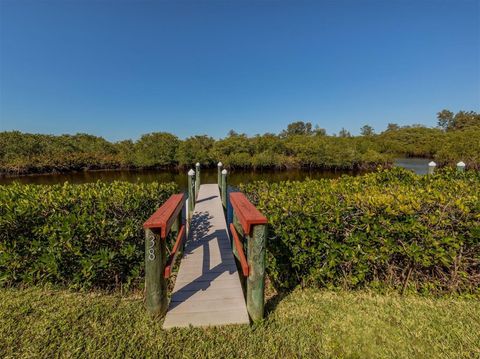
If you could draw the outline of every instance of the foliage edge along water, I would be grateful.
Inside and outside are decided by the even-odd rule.
[[[381,134],[376,134],[371,126],[366,125],[362,127],[360,136],[352,136],[345,128],[335,135],[328,136],[324,130],[301,121],[292,123],[278,135],[268,133],[251,137],[231,131],[226,138],[216,140],[207,135],[195,136],[182,140],[172,134],[161,132],[146,134],[136,141],[128,140],[112,143],[100,137],[84,134],[58,136],[22,133],[17,131],[0,132],[0,184],[11,183],[16,175],[51,173],[53,177],[16,177],[19,181],[27,183],[92,182],[98,179],[105,180],[125,179],[134,182],[137,177],[148,182],[150,177],[159,176],[161,180],[174,181],[184,186],[173,177],[199,161],[208,177],[208,168],[212,169],[213,177],[217,161],[221,161],[230,170],[247,177],[249,172],[252,179],[261,179],[256,173],[273,174],[281,170],[288,170],[286,175],[276,175],[280,179],[292,179],[334,177],[344,173],[356,174],[374,170],[378,167],[388,168],[395,164],[412,166],[424,171],[414,163],[423,159],[434,159],[439,166],[453,166],[459,161],[466,163],[467,168],[480,169],[480,115],[472,111],[455,113],[445,110],[437,114],[439,127],[429,128],[421,125],[401,126],[391,123]],[[117,170],[109,172],[96,170]],[[164,173],[171,173],[170,179]]]
[[[269,220],[267,272],[271,283],[281,291],[299,285],[326,288],[356,289],[360,288],[387,289],[428,294],[452,293],[478,296],[480,292],[478,273],[480,269],[480,172],[473,170],[461,172],[446,168],[433,175],[421,176],[400,168],[356,176],[344,176],[340,178],[272,183],[261,181],[244,185],[240,188]],[[77,185],[67,183],[48,186],[13,184],[0,186],[0,286],[21,286],[51,284],[74,289],[96,288],[109,290],[142,289],[144,265],[144,240],[142,224],[170,195],[180,190],[175,183],[138,183],[118,182],[106,183],[100,182]],[[174,237],[167,244],[173,246]]]
[[[138,162],[133,168],[184,168],[193,158],[213,167],[218,157],[232,170],[229,184],[247,183],[242,188],[276,225],[270,233],[269,276],[276,286],[285,288],[296,284],[351,288],[392,286],[402,291],[439,292],[477,293],[480,286],[474,274],[480,269],[479,183],[480,127],[474,124],[432,129],[419,126],[400,127],[392,125],[383,133],[376,135],[366,128],[361,136],[353,137],[344,131],[338,136],[326,136],[320,129],[312,130],[310,123],[296,122],[281,134],[250,137],[232,133],[225,139],[215,141],[207,136],[197,136],[181,141],[171,134],[159,133],[144,135],[137,143],[128,142],[127,150],[107,154],[103,149],[126,145],[121,143],[112,144],[100,138],[86,135],[66,136],[29,135],[16,132],[0,132],[1,169],[5,173],[25,173],[45,170],[61,172],[81,169],[81,174],[102,173],[82,170],[95,168],[108,168],[127,153]],[[50,186],[34,186],[15,183],[0,187],[0,285],[50,283],[73,288],[124,288],[141,286],[143,255],[141,223],[173,193],[186,186],[159,182],[159,172],[152,171],[152,183],[103,182],[75,185],[67,183]],[[381,164],[388,168],[395,154],[407,156],[399,164],[412,161],[411,156],[424,156],[417,165],[422,169],[429,156],[446,168],[460,160],[467,162],[467,172],[460,174],[446,169],[433,176],[418,176],[408,171],[397,169],[332,180],[285,181],[280,183],[255,182],[235,175],[249,173],[298,174],[298,179],[340,176],[345,170],[354,175],[367,172]],[[205,182],[216,182],[216,171],[206,169],[201,172]],[[330,257],[321,259],[329,266],[317,266],[318,250]],[[28,176],[6,179],[49,178],[65,174]],[[284,204],[272,208],[266,207],[264,194],[269,193],[271,203]],[[477,114],[461,113],[459,118],[478,119]],[[281,167],[290,169],[283,172],[257,171]],[[356,253],[357,248],[368,249],[367,253]],[[176,174],[186,180],[184,172],[170,172]],[[318,212],[319,208],[330,208],[329,212]],[[302,218],[300,223],[290,223],[296,218]],[[448,215],[447,219],[438,217],[441,213]],[[252,168],[257,172],[240,172]],[[327,216],[326,222],[316,222]]]

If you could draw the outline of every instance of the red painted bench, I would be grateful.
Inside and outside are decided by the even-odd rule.
[[[267,224],[267,218],[261,214],[259,210],[249,201],[243,193],[239,192],[230,193],[230,202],[233,208],[235,214],[239,221],[242,226],[244,233],[251,236],[251,232],[254,225],[263,224]]]

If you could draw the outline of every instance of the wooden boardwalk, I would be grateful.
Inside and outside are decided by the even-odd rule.
[[[234,324],[249,324],[249,318],[240,281],[231,247],[219,191],[217,184],[205,184],[200,186],[188,237],[168,310],[163,324],[164,328],[192,326],[204,326]]]

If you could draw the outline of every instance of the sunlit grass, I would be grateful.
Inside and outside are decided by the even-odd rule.
[[[188,358],[209,357],[233,358],[238,357],[326,357],[397,358],[480,357],[480,304],[477,300],[388,296],[361,292],[324,292],[316,290],[296,290],[281,300],[264,322],[253,326],[231,326],[203,329],[196,328],[165,331],[161,329],[161,322],[148,318],[139,297],[122,297],[115,295],[76,293],[66,291],[34,289],[2,289],[0,293],[0,358],[19,357],[184,357]]]

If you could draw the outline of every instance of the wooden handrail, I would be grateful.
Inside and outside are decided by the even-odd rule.
[[[243,246],[240,240],[237,232],[235,227],[233,223],[231,223],[230,226],[230,230],[232,234],[234,241],[235,246],[238,254],[242,270],[244,276],[247,277],[249,276],[249,267],[244,253]]]
[[[244,253],[242,244],[239,240],[235,225],[232,222],[229,227],[235,244],[236,251],[235,256],[239,259],[244,275],[248,276],[246,283],[247,288],[246,293],[247,311],[253,321],[261,320],[264,315],[265,269],[266,244],[267,232],[267,218],[261,214],[255,206],[249,201],[245,195],[239,192],[230,193],[230,202],[234,211],[233,221],[235,224],[237,220],[242,228],[247,244],[247,255]]]
[[[183,241],[185,237],[185,225],[182,225],[176,239],[176,241],[168,259],[167,262],[164,272],[164,278],[169,278],[171,274],[174,263],[175,265],[176,258],[179,252],[179,248],[181,248],[183,244]]]
[[[172,225],[176,220],[178,215],[182,209],[184,205],[184,194],[175,194],[170,197],[144,224],[143,227],[146,229],[161,229],[161,238],[166,239]]]
[[[144,223],[145,235],[145,301],[148,312],[154,316],[162,316],[166,313],[168,305],[167,292],[167,283],[166,279],[171,273],[177,255],[182,247],[183,239],[185,236],[185,225],[183,225],[183,218],[182,209],[185,203],[184,194],[174,194]],[[166,258],[167,246],[167,237],[174,223],[178,232],[174,247],[168,258]]]
[[[261,214],[258,210],[246,197],[243,193],[239,192],[231,192],[230,195],[230,201],[233,208],[235,214],[239,221],[242,226],[244,233],[251,236],[251,232],[254,225],[263,224],[267,224],[267,218]]]

